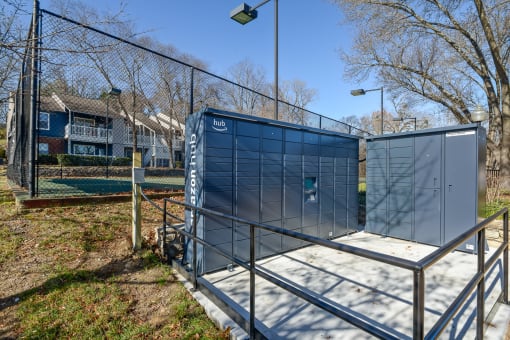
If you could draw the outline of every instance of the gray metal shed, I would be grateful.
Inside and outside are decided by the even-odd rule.
[[[208,108],[189,117],[186,123],[186,202],[198,206],[247,219],[293,230],[322,238],[333,238],[358,229],[358,151],[359,137],[355,136]],[[249,227],[245,225],[234,225],[226,220],[201,216],[197,221],[197,235],[227,252],[243,260],[249,260]],[[256,231],[256,257],[260,258],[294,249],[303,245],[300,241],[265,231]],[[230,261],[210,250],[199,246],[197,260],[201,273],[226,267]],[[186,228],[189,232],[192,228],[191,217],[187,213]],[[186,260],[192,261],[191,245],[186,251]]]
[[[486,187],[486,133],[484,128],[476,124],[467,124],[458,126],[394,134],[374,136],[367,138],[367,205],[366,231],[379,234],[435,245],[442,245],[478,223],[484,211]],[[464,244],[461,249],[467,251],[476,251],[476,243],[473,239]]]

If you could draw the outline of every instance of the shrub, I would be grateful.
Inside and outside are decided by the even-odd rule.
[[[78,155],[62,154],[57,155],[58,163],[63,166],[106,166],[106,158],[100,156]],[[127,157],[108,157],[108,164],[112,166],[127,166],[131,165],[131,159]]]
[[[184,166],[183,165],[182,161],[175,161],[175,167],[180,169]]]
[[[128,157],[116,157],[111,161],[111,165],[116,166],[131,166],[132,164],[132,159]]]

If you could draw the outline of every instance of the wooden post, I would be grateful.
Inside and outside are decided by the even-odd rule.
[[[133,152],[133,163],[132,196],[132,238],[133,250],[139,250],[141,247],[142,238],[141,237],[141,188],[140,184],[136,184],[134,180],[134,167],[141,167],[141,152]]]

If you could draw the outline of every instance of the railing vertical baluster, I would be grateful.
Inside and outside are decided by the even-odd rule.
[[[194,208],[192,212],[193,216],[193,223],[192,227],[193,229],[192,234],[193,232],[193,258],[192,262],[193,268],[193,286],[196,291],[198,287],[197,278],[197,241],[196,243],[197,235],[197,210],[195,209]]]
[[[503,301],[507,305],[509,302],[508,294],[509,276],[509,259],[508,255],[509,249],[509,234],[508,217],[509,215],[508,210],[503,214],[503,240],[504,244],[503,259]]]
[[[250,339],[255,339],[255,229],[254,225],[250,224]]]
[[[424,339],[424,321],[425,299],[425,294],[424,290],[425,288],[424,269],[414,270],[413,291],[413,339]]]
[[[477,267],[478,274],[481,274],[481,278],[477,286],[477,314],[476,329],[477,339],[483,339],[484,329],[485,310],[484,307],[485,283],[485,227],[477,233],[477,252],[478,250],[477,257],[478,262]]]

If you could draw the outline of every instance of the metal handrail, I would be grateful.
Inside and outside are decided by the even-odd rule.
[[[255,275],[259,276],[316,306],[377,337],[387,339],[397,339],[396,335],[378,327],[354,314],[338,308],[325,299],[318,295],[309,293],[296,284],[290,284],[273,275],[268,271],[258,268],[255,263],[255,228],[262,229],[329,248],[412,271],[414,275],[413,294],[413,339],[433,339],[440,335],[473,291],[477,287],[477,339],[483,339],[483,332],[485,275],[489,268],[493,266],[498,258],[503,254],[503,286],[500,300],[508,305],[508,251],[509,247],[508,234],[508,208],[504,208],[418,261],[409,260],[353,246],[327,240],[286,229],[252,221],[168,198],[164,198],[164,230],[167,226],[193,240],[193,284],[197,289],[197,243],[221,255],[250,272],[250,339],[255,339]],[[444,257],[461,244],[477,233],[478,238],[478,270],[468,283],[432,327],[426,335],[424,332],[425,291],[425,270]],[[223,218],[250,226],[250,257],[249,264],[203,240],[196,235],[197,213]],[[503,242],[489,260],[485,263],[485,230],[489,223],[503,215],[503,227],[504,237]],[[166,223],[167,203],[183,206],[193,214],[193,229],[191,233]]]
[[[419,261],[420,266],[425,269],[431,266],[445,256],[451,251],[475,234],[477,234],[478,241],[477,248],[478,266],[477,271],[455,300],[454,300],[425,337],[425,339],[435,339],[445,329],[447,325],[453,318],[456,312],[469,297],[476,287],[477,289],[477,339],[483,339],[485,275],[488,270],[494,264],[501,254],[503,254],[503,275],[502,294],[501,299],[503,303],[508,304],[508,279],[509,275],[508,258],[509,243],[508,240],[508,209],[506,207],[484,220]],[[500,216],[503,216],[503,231],[504,235],[502,243],[486,263],[484,250],[486,241],[485,230],[488,224]]]

